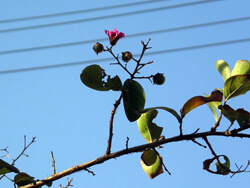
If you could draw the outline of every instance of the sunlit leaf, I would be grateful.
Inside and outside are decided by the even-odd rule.
[[[214,103],[216,102],[211,102],[206,104],[208,105],[208,106],[212,113],[214,117],[216,122],[218,121],[218,115],[216,111],[216,106],[218,105]],[[221,106],[221,102],[217,102],[220,104]]]
[[[235,65],[232,71],[231,76],[238,75],[243,75],[249,73],[250,73],[249,70],[250,72],[250,65],[249,61],[245,60],[238,60],[235,64]]]
[[[197,107],[207,103],[210,102],[216,102],[214,101],[220,102],[222,101],[223,93],[218,90],[216,90],[212,92],[210,96],[206,97],[202,96],[196,96],[190,99],[186,102],[181,110],[181,115],[183,119],[185,115],[192,110]]]
[[[214,101],[216,102],[211,102],[207,103],[208,106],[212,113],[214,117],[216,122],[218,121],[218,115],[216,109],[218,109],[218,105],[219,106],[223,103],[221,101],[219,102]],[[204,95],[207,97],[209,97],[209,95]]]
[[[223,92],[225,97],[225,101],[226,101],[231,98],[241,95],[245,94],[246,92],[250,90],[250,74],[246,74],[244,75],[238,75],[230,77],[225,83],[224,85]]]
[[[88,65],[85,69],[84,68],[80,76],[81,80],[86,86],[99,91],[107,91],[112,90],[117,91],[121,90],[122,86],[122,84],[120,78],[117,76],[113,77],[115,78],[109,78],[111,77],[106,75],[106,74],[104,70],[98,65],[90,65],[89,67]],[[104,81],[104,78],[107,76],[107,81]]]
[[[125,112],[127,117],[130,122],[136,121],[141,115],[140,111],[144,109],[145,103],[145,95],[143,87],[137,82],[133,80],[129,79],[127,79],[124,84],[123,87],[122,91],[123,97],[123,101]]]
[[[230,76],[230,72],[231,72],[229,65],[223,60],[218,60],[217,62],[216,60],[215,67],[222,76],[225,82]]]
[[[241,128],[243,128],[248,125],[250,125],[250,113],[247,111],[243,109],[237,109],[236,111],[238,114],[237,121]]]
[[[219,106],[219,108],[224,116],[232,123],[237,119],[238,115],[238,113],[232,108],[228,105],[223,105]]]
[[[9,164],[1,159],[0,160],[0,175],[12,172],[19,173],[19,170],[15,167],[14,166]]]
[[[163,174],[162,163],[162,157],[160,160],[160,158],[154,150],[147,150],[146,152],[145,150],[141,157],[141,162],[140,160],[143,169],[150,178],[151,179],[152,179],[161,174],[162,172]]]
[[[222,163],[222,167],[218,162],[215,163],[217,171],[214,171],[210,169],[210,165],[212,164],[215,159],[216,161],[216,157],[214,157],[210,159],[205,160],[203,163],[203,169],[211,173],[225,175],[229,174],[230,166],[230,161],[227,156],[223,155],[219,155],[218,157],[219,157],[223,156],[225,160],[225,163]]]
[[[140,131],[142,135],[148,143],[152,143],[154,141],[159,139],[161,135],[163,128],[158,126],[154,123],[152,122],[155,117],[156,117],[158,113],[157,110],[153,110],[148,112],[147,112],[141,115],[141,117],[137,120],[139,131]]]
[[[141,111],[139,112],[144,113],[157,109],[161,109],[166,111],[170,113],[174,116],[175,116],[179,123],[183,122],[182,121],[182,120],[180,116],[174,109],[167,107],[151,107],[153,108],[148,108],[144,109]]]

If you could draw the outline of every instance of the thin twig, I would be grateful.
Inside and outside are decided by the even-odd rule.
[[[35,141],[36,137],[33,137],[31,142],[26,146],[26,138],[25,136],[25,141],[24,148],[20,154],[17,158],[13,160],[12,165],[14,165],[17,160],[23,155],[28,156],[23,153],[30,147],[31,143],[32,145]]]
[[[106,155],[110,154],[111,150],[112,141],[113,133],[113,126],[114,116],[117,109],[120,104],[122,98],[122,94],[121,94],[118,100],[115,102],[114,107],[111,113],[111,116],[109,126],[109,135],[107,148],[106,153]]]
[[[171,175],[171,174],[167,168],[166,167],[163,161],[161,156],[160,155],[158,151],[157,152],[155,148],[152,148],[156,153],[158,156],[160,160],[162,165],[164,168],[166,172],[168,172],[169,175]]]
[[[128,147],[129,137],[127,137],[126,144],[126,149],[128,149]]]
[[[53,175],[56,174],[55,162],[53,152],[51,151],[52,165],[53,171]]]
[[[222,112],[221,112],[219,117],[217,121],[213,127],[212,126],[211,131],[216,131],[216,130],[220,123],[222,116]]]
[[[208,148],[207,147],[198,142],[194,139],[192,139],[193,142],[198,145],[204,148]]]
[[[86,168],[85,171],[86,171],[94,176],[95,176],[95,173],[92,171]]]
[[[70,186],[74,186],[72,185],[71,184],[72,180],[73,182],[73,177],[70,181],[69,178],[67,178],[67,182],[68,181],[66,186],[63,188],[68,188]],[[62,188],[62,185],[60,183],[59,187]]]
[[[6,151],[4,152],[9,153],[7,149],[8,147],[8,146],[4,149],[0,149],[0,151]]]

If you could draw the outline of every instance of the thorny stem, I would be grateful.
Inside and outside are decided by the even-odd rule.
[[[122,98],[122,94],[121,94],[118,100],[115,102],[114,107],[111,113],[111,116],[109,126],[109,135],[107,148],[106,153],[106,155],[109,155],[111,151],[112,140],[113,134],[113,126],[114,116],[117,109],[120,104]]]

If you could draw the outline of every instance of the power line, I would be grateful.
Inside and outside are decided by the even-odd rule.
[[[126,35],[126,38],[141,36],[148,35],[163,33],[183,30],[196,28],[208,26],[223,24],[235,22],[250,20],[250,16],[247,17],[244,17],[231,19],[223,20],[219,21],[211,22],[204,23],[191,25],[178,27],[165,29],[153,31],[137,33],[128,35]],[[90,40],[82,41],[67,43],[58,44],[43,46],[34,47],[30,48],[17,49],[4,51],[0,51],[0,55],[17,53],[22,52],[26,52],[40,50],[56,48],[71,46],[80,45],[90,43],[100,42],[108,40],[106,36],[105,38],[95,39]]]
[[[91,21],[98,20],[106,19],[111,18],[115,18],[123,16],[139,14],[143,13],[147,13],[151,12],[164,10],[168,9],[177,8],[188,6],[191,6],[199,4],[210,3],[216,1],[220,1],[218,0],[202,0],[204,1],[199,1],[181,4],[169,6],[160,7],[143,10],[129,12],[117,14],[102,16],[84,19],[75,20],[62,22],[52,23],[48,24],[38,25],[23,27],[8,29],[0,30],[0,33],[6,33],[19,31],[30,30],[34,29],[50,27],[59,26],[63,25],[74,24]]]
[[[25,17],[9,19],[4,20],[0,20],[0,23],[16,22],[21,21],[31,20],[38,19],[49,18],[63,16],[68,15],[72,15],[76,14],[92,12],[106,10],[112,9],[121,8],[127,7],[140,5],[145,4],[157,3],[161,1],[170,1],[168,0],[150,0],[146,1],[138,2],[124,4],[108,6],[104,7],[95,8],[80,10],[64,12],[51,14],[42,15],[34,16]]]
[[[170,49],[152,52],[149,52],[144,54],[145,56],[152,55],[162,54],[169,53],[184,51],[189,50],[205,48],[210,47],[226,45],[239,43],[246,42],[250,42],[250,38],[246,38],[242,39],[234,40],[219,42],[215,43],[211,43],[198,45],[185,47]],[[55,68],[65,67],[83,64],[95,63],[100,62],[107,61],[111,61],[115,59],[111,58],[102,58],[104,59],[100,59],[81,61],[77,62],[65,63],[53,65],[41,66],[28,68],[16,69],[0,71],[0,74],[6,74],[31,71],[37,70],[41,70]],[[134,57],[136,57],[140,56],[140,54],[135,54]]]

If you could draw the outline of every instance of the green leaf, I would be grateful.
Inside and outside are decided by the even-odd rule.
[[[219,106],[219,108],[224,116],[232,123],[238,118],[238,113],[228,105],[223,105]]]
[[[102,80],[107,76],[104,70],[98,65],[91,65],[89,66],[88,66],[84,69],[83,70],[80,76],[81,80],[87,87],[100,91],[107,91],[112,90],[117,91],[121,90],[122,86],[122,83],[119,77],[117,76],[113,77],[115,78],[110,78],[110,76],[108,76],[107,81]]]
[[[210,165],[212,164],[215,159],[216,161],[216,157],[211,158],[213,159],[208,159],[203,162],[203,169],[211,173],[225,175],[229,174],[230,168],[230,161],[227,156],[223,155],[221,155],[217,156],[219,157],[223,156],[225,160],[225,163],[220,166],[221,165],[217,162],[215,163],[217,170],[218,171],[214,171],[210,169]]]
[[[136,121],[141,115],[140,111],[144,109],[145,103],[145,93],[143,87],[137,82],[133,80],[129,79],[127,79],[124,84],[123,87],[122,91],[123,97],[123,101],[125,112],[127,117],[130,122]]]
[[[214,101],[216,102],[211,102],[207,103],[207,104],[211,111],[214,117],[216,122],[218,121],[218,115],[216,111],[217,108],[218,110],[218,108],[222,103],[223,102],[218,102]],[[206,97],[208,97],[210,96],[205,94]],[[216,90],[218,90],[217,88]]]
[[[250,65],[249,61],[245,60],[238,60],[235,64],[235,66],[232,71],[231,76],[238,75],[243,75],[249,73],[250,73],[249,70],[250,72]]]
[[[222,76],[225,82],[230,76],[230,72],[231,72],[229,65],[223,60],[218,60],[217,62],[216,60],[215,67]]]
[[[140,131],[142,135],[148,143],[151,143],[160,138],[163,128],[158,126],[154,123],[152,122],[153,120],[157,115],[158,114],[157,110],[153,110],[148,112],[147,112],[141,115],[141,117],[137,120],[139,131]]]
[[[32,177],[29,175],[23,172],[22,172],[18,174],[14,177],[14,183],[18,185],[19,186],[23,186],[28,184],[36,182],[34,181],[34,177]]]
[[[241,108],[242,109],[237,109],[236,111],[238,114],[237,121],[241,128],[245,128],[243,127],[250,125],[250,113],[247,111]]]
[[[150,178],[151,179],[152,179],[161,174],[162,172],[163,174],[162,163],[162,157],[160,160],[160,158],[154,150],[146,150],[148,151],[144,151],[141,157],[141,162],[140,160],[143,169]]]
[[[218,121],[218,115],[216,111],[214,106],[210,103],[207,103],[208,106],[212,113],[214,117],[216,122]]]
[[[15,167],[14,166],[9,164],[9,163],[6,162],[1,159],[0,160],[0,175],[12,172],[19,173],[19,170]]]
[[[225,82],[223,90],[224,95],[225,99],[225,102],[229,99],[237,96],[245,94],[246,92],[250,90],[250,74],[247,74],[243,75],[236,75],[231,77]]]
[[[230,162],[229,158],[227,156],[223,155],[225,161],[226,162],[222,164],[222,166],[217,162],[215,163],[217,170],[218,173],[224,175],[228,175],[229,174]]]
[[[212,92],[210,96],[206,97],[200,96],[196,96],[190,99],[186,102],[181,110],[181,114],[182,118],[184,118],[186,114],[195,108],[204,104],[211,102],[220,102],[222,101],[223,93],[218,90],[216,90]]]
[[[120,91],[122,87],[122,83],[119,77],[117,75],[113,78],[109,78],[111,77],[109,75],[107,81],[107,86],[109,87],[114,91]]]
[[[166,107],[151,107],[153,108],[148,108],[144,109],[141,111],[139,112],[144,113],[157,109],[161,109],[166,111],[170,113],[174,116],[175,116],[179,123],[183,122],[182,121],[182,118],[180,116],[174,109]]]
[[[53,186],[52,185],[52,182],[50,182],[45,184],[49,187]]]

